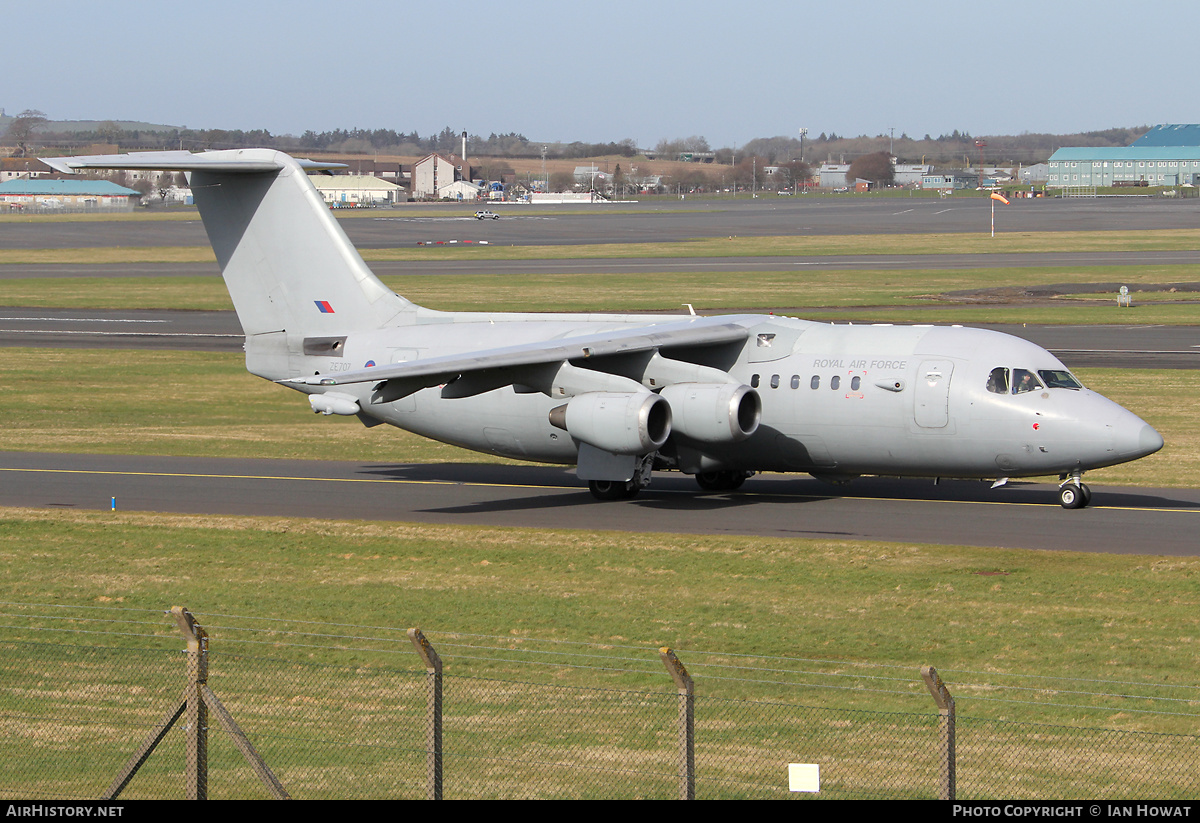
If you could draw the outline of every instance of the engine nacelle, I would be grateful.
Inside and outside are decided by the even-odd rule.
[[[761,400],[756,390],[748,386],[730,383],[676,383],[664,387],[659,395],[671,405],[673,430],[697,441],[708,443],[731,443],[745,440],[757,430],[761,417]]]
[[[571,397],[567,403],[551,410],[549,418],[551,424],[566,431],[574,438],[609,453],[623,455],[643,455],[657,450],[664,444],[671,432],[672,414],[670,405],[658,395],[648,392],[627,393],[589,392]]]

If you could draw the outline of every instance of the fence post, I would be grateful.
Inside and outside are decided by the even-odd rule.
[[[431,800],[441,800],[443,796],[443,758],[442,735],[443,686],[442,665],[440,658],[428,640],[418,628],[410,628],[407,633],[426,667],[426,733],[425,738],[426,754],[426,799]]]
[[[955,701],[933,666],[922,666],[921,675],[939,710],[939,728],[944,754],[940,772],[939,798],[943,800],[954,800],[956,793],[956,780]]]
[[[185,768],[186,798],[190,800],[207,800],[207,749],[208,709],[202,697],[202,691],[207,682],[208,670],[208,636],[186,608],[173,606],[171,613],[187,641],[187,684],[185,693],[186,711],[186,764]]]
[[[688,800],[695,800],[694,722],[694,683],[684,666],[671,649],[664,647],[660,649],[660,657],[675,683],[678,696],[678,743],[677,764],[679,780],[679,799]]]
[[[186,741],[185,794],[189,800],[207,800],[207,737],[209,711],[213,713],[264,785],[276,799],[289,799],[289,795],[227,710],[207,684],[208,672],[208,635],[185,607],[173,607],[170,612],[187,640],[188,659],[187,664],[188,682],[181,702],[157,724],[111,784],[104,795],[105,799],[115,799],[124,789],[180,717],[186,717]]]

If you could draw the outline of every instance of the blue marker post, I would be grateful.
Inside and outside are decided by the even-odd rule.
[[[115,496],[111,498],[110,506],[111,506],[110,510],[115,512]]]

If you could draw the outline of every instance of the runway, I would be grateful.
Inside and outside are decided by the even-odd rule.
[[[939,199],[923,197],[866,198],[834,196],[763,197],[756,200],[676,200],[663,198],[643,203],[557,206],[495,205],[500,220],[474,220],[475,205],[407,204],[342,217],[338,222],[359,249],[402,247],[441,240],[473,240],[505,245],[561,245],[674,242],[698,238],[878,234],[990,232],[991,208],[989,199],[973,194]],[[1053,198],[1017,199],[996,212],[997,232],[1030,232],[1187,229],[1200,227],[1200,199],[1124,198]],[[14,249],[138,246],[208,246],[207,237],[199,220],[0,223],[0,247]],[[47,246],[47,227],[53,227],[52,244]]]
[[[738,493],[701,494],[689,477],[662,473],[633,501],[597,503],[570,470],[556,467],[436,464],[426,465],[12,453],[0,453],[0,505],[99,511],[131,511],[395,521],[441,524],[709,535],[737,535],[1185,556],[1200,554],[1195,535],[1200,526],[1200,490],[1096,487],[1092,507],[1071,512],[1058,506],[1054,486],[1018,483],[992,490],[987,483],[866,478],[842,489],[803,476],[769,475],[751,478]]]

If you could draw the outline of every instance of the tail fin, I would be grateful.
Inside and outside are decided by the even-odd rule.
[[[251,350],[253,336],[284,334],[287,338],[326,337],[377,328],[394,322],[399,315],[416,307],[390,290],[369,270],[305,174],[305,168],[333,168],[338,166],[298,160],[268,148],[192,154],[188,152],[156,152],[47,159],[47,163],[64,172],[90,168],[123,169],[158,169],[188,172],[196,203]]]

